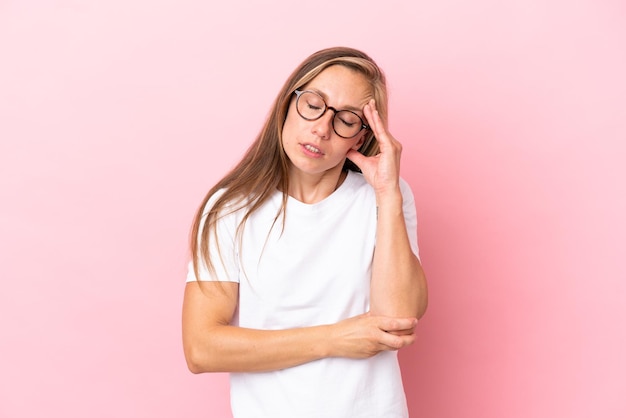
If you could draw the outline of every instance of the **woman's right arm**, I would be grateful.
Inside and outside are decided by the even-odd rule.
[[[397,350],[412,343],[416,337],[412,331],[407,335],[394,335],[390,332],[413,330],[417,321],[412,318],[391,318],[364,314],[332,324],[281,330],[255,330],[231,325],[238,299],[238,283],[201,281],[186,283],[182,316],[183,345],[185,357],[190,371],[194,373],[215,372],[254,372],[279,370],[327,357],[367,358],[383,351]]]

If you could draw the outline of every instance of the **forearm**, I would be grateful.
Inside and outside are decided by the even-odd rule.
[[[407,233],[402,204],[402,197],[399,191],[378,198],[377,239],[373,262],[370,310],[372,314],[399,317],[413,316],[419,318],[424,314],[427,306],[427,291],[426,280],[420,262],[412,251]]]
[[[228,325],[215,325],[204,329],[186,342],[185,349],[188,366],[193,373],[214,372],[259,372],[277,370],[296,366],[332,355],[328,342],[328,326],[320,326],[281,330],[257,330]]]
[[[334,324],[283,330],[255,330],[223,324],[192,326],[183,326],[183,339],[185,354],[189,369],[194,373],[213,372],[258,372],[278,370],[296,366],[316,360],[331,357],[340,357],[356,359],[368,358],[382,351],[394,351],[413,343],[415,338],[414,329],[416,322],[414,318],[393,318],[364,314],[342,320]]]

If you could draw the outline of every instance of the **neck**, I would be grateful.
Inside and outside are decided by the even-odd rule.
[[[332,194],[343,182],[347,176],[347,172],[340,169],[337,171],[330,171],[326,172],[320,176],[315,176],[305,175],[301,173],[299,175],[292,173],[289,184],[289,189],[288,193],[291,197],[304,203],[311,204],[317,203],[323,200]]]

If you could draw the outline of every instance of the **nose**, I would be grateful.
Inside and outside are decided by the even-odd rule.
[[[323,139],[329,139],[333,130],[333,126],[332,126],[335,113],[334,109],[330,108],[327,108],[322,116],[318,120],[313,121],[312,132],[317,136]]]

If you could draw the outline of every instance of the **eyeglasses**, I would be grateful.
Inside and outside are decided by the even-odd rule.
[[[332,110],[334,114],[332,122],[333,129],[336,134],[341,137],[347,139],[353,138],[363,129],[369,129],[360,116],[354,112],[349,110],[338,110],[333,107],[328,106],[322,97],[316,92],[305,90],[306,91],[296,90],[293,92],[297,95],[296,104],[296,108],[299,115],[305,120],[312,121],[319,119],[325,114],[327,110]]]

